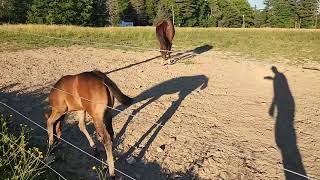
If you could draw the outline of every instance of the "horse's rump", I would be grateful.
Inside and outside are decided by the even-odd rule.
[[[168,25],[166,21],[162,20],[164,21],[159,22],[156,27],[156,34],[159,41],[160,42],[161,50],[167,50],[169,49],[169,45],[170,43],[166,35],[166,33],[167,25]]]
[[[161,51],[162,56],[165,60],[168,58],[170,58],[170,53],[172,45],[172,41],[175,34],[174,26],[172,20],[170,19],[165,19],[167,20],[162,20],[156,24],[156,35],[158,40],[160,44],[160,50],[164,50],[165,51]]]

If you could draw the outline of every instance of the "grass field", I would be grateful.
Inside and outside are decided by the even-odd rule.
[[[234,52],[258,58],[275,58],[279,57],[287,59],[292,62],[300,62],[315,61],[320,62],[319,47],[320,49],[320,30],[271,29],[233,29],[211,28],[176,28],[176,35],[174,41],[174,49],[192,49],[207,44],[213,46],[215,50]],[[0,51],[15,51],[25,49],[29,49],[49,47],[63,47],[75,44],[103,48],[109,47],[114,48],[128,49],[128,48],[112,47],[108,44],[122,44],[137,46],[144,48],[157,48],[157,43],[154,31],[154,27],[130,27],[122,28],[118,27],[106,28],[95,28],[87,27],[47,25],[2,25],[0,28]],[[49,38],[44,36],[63,38],[85,41],[87,42],[72,41]],[[97,43],[90,43],[88,42],[99,42]],[[32,35],[37,34],[38,36]]]

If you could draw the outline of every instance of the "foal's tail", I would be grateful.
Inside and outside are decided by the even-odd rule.
[[[114,97],[122,104],[127,105],[131,105],[132,103],[132,98],[131,98],[124,94],[122,92],[114,82],[104,74],[98,71],[94,71],[95,74],[100,77],[104,79],[104,83],[108,88],[111,92]]]
[[[117,100],[122,104],[127,105],[131,105],[132,103],[132,98],[131,98],[124,94],[122,92],[117,86],[110,78],[106,77],[104,81],[105,84],[109,89]]]

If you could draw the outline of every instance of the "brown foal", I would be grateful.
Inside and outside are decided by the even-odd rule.
[[[47,127],[49,139],[49,146],[53,145],[54,141],[53,130],[55,128],[57,136],[60,139],[62,130],[61,122],[64,118],[66,112],[77,111],[83,111],[82,118],[79,119],[79,128],[87,138],[92,148],[96,148],[94,142],[86,129],[85,120],[85,112],[89,113],[91,117],[100,141],[103,143],[106,153],[110,176],[115,177],[114,167],[114,163],[112,151],[112,143],[114,134],[112,126],[112,117],[110,109],[107,107],[113,107],[115,98],[121,103],[127,105],[131,104],[132,99],[122,93],[115,83],[100,71],[93,71],[91,72],[85,72],[75,75],[71,75],[63,76],[54,86],[49,95],[49,102],[52,108],[51,110],[51,114],[47,121]],[[104,122],[105,119],[106,125]]]

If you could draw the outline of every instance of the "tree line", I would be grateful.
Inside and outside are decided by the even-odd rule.
[[[320,17],[319,8],[320,0],[265,0],[265,9],[258,9],[255,7],[251,7],[247,0],[0,0],[0,23],[25,23],[48,24],[67,24],[87,26],[117,26],[122,21],[128,21],[140,26],[152,25],[160,19],[169,17],[174,15],[175,25],[185,27],[193,27],[197,26],[204,27],[272,27],[295,28],[319,28],[319,22]]]

